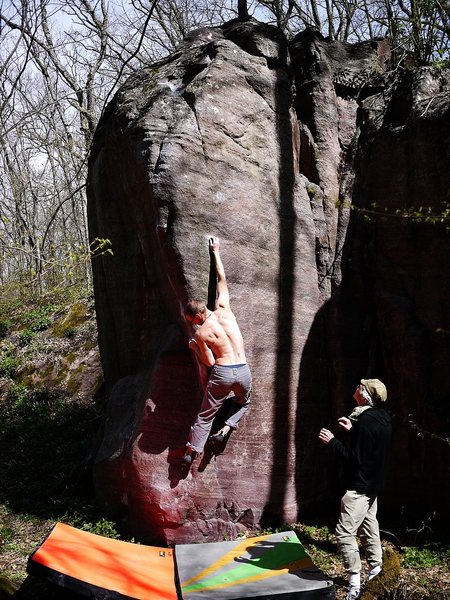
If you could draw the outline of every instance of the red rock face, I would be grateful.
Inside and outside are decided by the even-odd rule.
[[[176,55],[133,76],[119,91],[99,125],[90,159],[88,186],[90,236],[110,239],[114,254],[93,259],[99,340],[109,402],[94,472],[97,496],[103,506],[126,520],[133,535],[146,542],[170,543],[220,539],[263,524],[289,522],[328,505],[334,469],[325,450],[317,442],[317,430],[350,409],[352,387],[361,377],[378,376],[391,388],[403,437],[402,468],[407,464],[405,436],[411,434],[402,420],[411,401],[423,407],[409,369],[402,370],[411,398],[398,383],[400,353],[378,341],[392,331],[388,315],[393,315],[399,335],[406,339],[407,321],[401,326],[402,306],[396,308],[396,274],[388,269],[397,253],[389,226],[377,220],[366,225],[345,206],[336,207],[336,199],[364,199],[364,206],[394,194],[393,178],[383,178],[385,187],[375,185],[380,170],[390,164],[383,147],[390,135],[371,102],[377,95],[375,87],[367,98],[361,92],[374,64],[380,65],[380,46],[330,46],[318,37],[297,38],[291,49],[297,92],[295,107],[285,41],[275,28],[251,21],[193,33]],[[218,235],[231,294],[231,304],[241,328],[254,381],[252,409],[231,436],[223,453],[208,461],[200,456],[188,472],[180,463],[190,427],[198,411],[208,372],[195,361],[187,347],[188,333],[181,309],[187,298],[211,299],[208,237]],[[419,334],[413,344],[415,376],[426,376]],[[355,74],[366,73],[358,87],[343,88],[343,70],[349,63]],[[437,243],[430,229],[425,238],[443,253],[449,242],[443,234]],[[432,379],[446,356],[441,339]],[[442,398],[448,390],[442,376],[433,384]],[[414,246],[401,244],[412,270]],[[413,134],[398,142],[398,157]],[[429,273],[421,284],[424,292],[434,277]],[[402,167],[408,173],[415,165],[408,160]],[[436,125],[432,135],[447,135]],[[353,343],[362,331],[364,343]],[[425,329],[437,325],[430,317]],[[438,293],[435,305],[445,300]]]

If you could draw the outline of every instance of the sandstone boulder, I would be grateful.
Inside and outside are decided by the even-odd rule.
[[[276,28],[254,22],[235,22],[220,28],[197,31],[188,38],[179,53],[131,78],[120,90],[98,128],[90,165],[89,217],[92,237],[110,238],[114,254],[93,261],[101,353],[110,397],[103,439],[97,456],[96,483],[99,500],[114,512],[124,509],[133,532],[143,539],[159,539],[165,542],[221,538],[258,525],[263,515],[274,515],[281,521],[297,519],[295,475],[295,396],[302,347],[320,302],[315,264],[313,219],[305,184],[298,172],[299,133],[292,102],[292,82],[288,71],[286,42]],[[252,411],[230,439],[224,452],[199,470],[196,463],[187,475],[179,464],[190,426],[198,410],[207,374],[186,349],[188,336],[181,307],[188,297],[208,298],[210,271],[208,236],[219,235],[234,310],[242,330],[255,382]]]
[[[387,382],[396,419],[395,452],[387,501],[392,515],[399,514],[415,481],[427,481],[415,498],[428,509],[438,488],[443,504],[450,498],[446,467],[438,461],[448,457],[448,444],[421,436],[407,423],[411,413],[427,431],[442,437],[449,389],[444,366],[448,361],[448,237],[445,230],[388,215],[418,202],[436,205],[446,199],[448,148],[448,79],[438,82],[428,70],[403,79],[385,73],[388,59],[386,44],[377,41],[355,46],[328,42],[313,30],[302,33],[289,46],[276,28],[249,19],[191,33],[176,54],[135,74],[121,87],[99,123],[89,163],[88,202],[90,237],[111,239],[113,254],[94,258],[93,265],[100,348],[109,400],[95,466],[97,499],[113,514],[123,517],[134,536],[146,542],[169,543],[219,539],[267,523],[291,522],[334,505],[338,494],[334,466],[317,440],[318,429],[350,411],[354,387],[361,377],[378,376]],[[208,372],[189,354],[182,305],[190,296],[211,300],[214,295],[207,241],[212,234],[220,237],[233,308],[241,326],[254,379],[253,407],[220,456],[198,459],[188,472],[179,464],[189,430],[197,414]],[[393,492],[399,473],[404,487]],[[408,452],[412,446],[418,455],[412,462]],[[424,177],[416,165],[424,165],[428,174]]]

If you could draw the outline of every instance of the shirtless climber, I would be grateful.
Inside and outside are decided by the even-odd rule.
[[[222,442],[230,431],[237,428],[239,421],[247,411],[250,403],[252,384],[252,378],[246,359],[242,335],[234,315],[230,308],[229,295],[224,269],[220,255],[218,238],[211,237],[209,241],[209,247],[213,256],[217,280],[217,298],[214,311],[210,311],[204,302],[192,300],[185,305],[185,320],[197,329],[194,336],[189,342],[189,347],[205,365],[212,368],[199,413],[191,429],[186,452],[183,459],[186,464],[191,464],[197,453],[202,452],[209,435],[215,416],[231,391],[235,393],[235,409],[230,411],[223,427],[210,439]]]

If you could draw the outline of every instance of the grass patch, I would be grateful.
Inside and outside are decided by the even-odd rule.
[[[441,565],[450,564],[450,547],[446,547],[439,543],[435,543],[427,543],[422,547],[416,547],[408,546],[402,548],[403,554],[403,564],[407,567],[412,567],[418,569],[426,569]]]
[[[326,525],[318,525],[304,524],[298,523],[293,528],[306,550],[317,567],[332,576],[336,576],[341,569],[341,560],[337,553],[336,545],[334,535]]]

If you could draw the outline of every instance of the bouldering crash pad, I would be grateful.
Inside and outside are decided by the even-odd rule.
[[[77,529],[58,522],[43,543],[29,558],[27,568],[28,573],[39,576],[64,588],[86,597],[119,600],[127,599],[142,600],[177,600],[173,552],[172,549],[145,546],[107,538]]]
[[[183,600],[238,600],[246,598],[269,598],[274,600],[295,599],[303,600],[322,599],[333,600],[335,596],[333,584],[313,563],[294,532],[289,531],[280,533],[239,540],[193,545],[175,545],[175,559]]]
[[[335,599],[333,583],[314,565],[294,532],[290,531],[234,541],[201,544],[177,545],[175,549],[146,546],[105,538],[58,522],[39,548],[28,558],[27,573],[38,576],[85,597],[113,600],[235,600],[247,598],[278,600]]]

